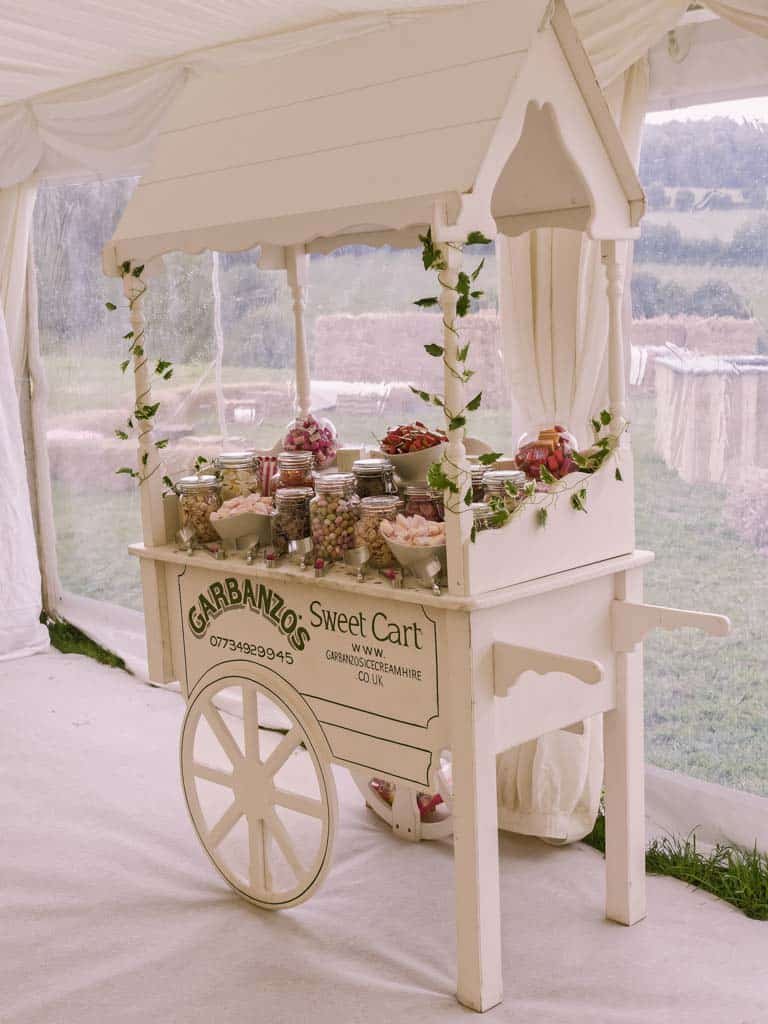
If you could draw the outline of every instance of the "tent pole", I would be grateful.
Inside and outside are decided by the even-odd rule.
[[[305,314],[308,286],[309,259],[303,244],[286,248],[286,266],[288,283],[292,293],[295,331],[295,352],[296,398],[297,415],[302,419],[306,418],[311,410],[311,382],[305,323]]]
[[[617,259],[617,242],[612,240],[601,242],[601,255],[606,271],[606,292],[608,300],[609,325],[608,330],[609,370],[609,390],[610,410],[614,418],[615,425],[619,430],[626,421],[626,390],[622,300],[623,296],[623,285],[622,268]]]

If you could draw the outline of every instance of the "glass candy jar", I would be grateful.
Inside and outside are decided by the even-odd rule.
[[[485,466],[481,464],[472,464],[470,467],[472,491],[472,501],[476,503],[484,500],[483,478],[487,470]]]
[[[523,434],[518,443],[518,449],[515,459],[516,465],[523,471],[529,479],[540,480],[542,466],[546,466],[547,470],[554,478],[559,479],[574,471],[577,467],[570,454],[578,447],[575,437],[562,426],[556,425],[552,427],[545,427]]]
[[[370,551],[369,564],[375,568],[383,569],[395,566],[396,562],[385,539],[380,532],[379,525],[385,519],[396,520],[398,500],[396,496],[365,497],[360,504],[360,517],[356,529],[358,547],[365,546]]]
[[[514,495],[509,492],[508,485],[520,494],[527,482],[526,474],[519,470],[492,470],[485,472],[483,479],[484,502],[489,502],[493,498],[503,499],[508,508],[515,508],[518,503]]]
[[[315,469],[322,470],[335,462],[338,445],[337,431],[329,419],[322,418],[318,419],[311,413],[304,418],[298,417],[288,424],[283,442],[284,450],[288,452],[308,452],[313,456]]]
[[[354,489],[354,476],[340,473],[316,477],[315,483],[316,493],[310,504],[310,515],[315,557],[327,561],[341,561],[346,551],[356,546],[356,526],[359,516],[360,500]]]
[[[442,522],[444,518],[444,508],[443,497],[441,493],[430,488],[427,483],[407,484],[404,489],[405,507],[404,514],[408,516],[419,515],[430,522]]]
[[[377,458],[357,459],[352,466],[357,492],[360,498],[390,495],[397,494],[394,482],[394,469],[392,465],[387,459]]]
[[[261,489],[261,461],[252,450],[241,452],[226,452],[221,454],[215,459],[214,466],[221,482],[221,496],[223,502],[235,497],[245,497],[251,494],[259,494]]]
[[[270,493],[275,496],[279,488],[314,487],[312,470],[313,464],[313,457],[311,452],[295,452],[283,451],[277,457],[277,471],[270,481]]]
[[[193,475],[183,477],[176,482],[175,489],[179,497],[179,521],[181,529],[193,529],[197,542],[202,543],[217,541],[218,536],[210,522],[210,514],[221,507],[221,483],[215,475]]]
[[[275,496],[275,514],[272,522],[273,544],[279,554],[286,554],[289,542],[301,540],[311,535],[310,514],[310,501],[313,495],[312,489],[305,487],[279,488]]]
[[[470,507],[473,515],[473,525],[476,532],[480,532],[494,527],[493,518],[494,514],[489,504],[485,502],[473,502]]]

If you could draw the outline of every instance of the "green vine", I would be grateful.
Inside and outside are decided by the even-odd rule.
[[[471,311],[473,301],[481,298],[485,292],[474,287],[485,263],[484,257],[469,274],[460,270],[455,286],[442,276],[449,269],[447,259],[442,249],[434,244],[430,228],[426,234],[420,236],[424,269],[435,273],[440,286],[456,293],[455,314],[459,320]],[[443,327],[456,338],[456,363],[452,363],[446,356],[445,347],[436,343],[423,345],[427,354],[442,361],[449,373],[462,384],[468,383],[475,373],[468,365],[470,342],[462,344],[459,330],[443,316]],[[481,406],[482,392],[477,393],[459,409],[448,408],[445,395],[425,391],[412,386],[410,390],[427,404],[441,409],[447,418],[449,431],[465,428],[468,421],[467,414],[477,411]],[[459,497],[459,487],[449,470],[459,473],[460,467],[445,454],[429,468],[427,480],[431,488]],[[464,246],[491,244],[481,232],[475,231],[469,234],[463,243],[447,243],[447,247],[463,252]],[[458,505],[447,506],[451,511],[460,513],[467,512],[472,502],[472,489],[470,484]],[[439,296],[428,296],[414,301],[419,308],[430,308],[440,304]],[[501,453],[490,452],[479,456],[483,465],[490,466],[501,457]]]
[[[132,437],[139,439],[152,428],[148,425],[155,417],[160,407],[160,402],[146,403],[146,399],[150,393],[148,389],[136,397],[132,411],[126,418],[124,425],[115,429],[114,434],[120,440],[128,440]],[[120,371],[124,374],[133,360],[135,375],[149,362],[144,347],[145,330],[143,326],[138,332],[128,331],[122,339],[128,343],[127,358],[120,363]],[[145,268],[143,264],[134,266],[130,260],[122,263],[119,268],[121,279],[134,278],[138,287],[128,298],[128,310],[131,314],[135,306],[147,293],[147,284],[140,278]],[[150,454],[145,450],[141,456],[138,470],[130,466],[122,466],[116,470],[116,474],[129,476],[141,485],[152,476],[158,467],[146,472]],[[157,359],[153,372],[167,382],[171,379],[173,372],[172,362],[164,359]],[[163,450],[170,442],[165,438],[154,442],[154,448]],[[111,312],[117,311],[117,305],[111,302],[105,302],[106,309]],[[172,481],[165,475],[162,480],[168,486],[172,486]]]

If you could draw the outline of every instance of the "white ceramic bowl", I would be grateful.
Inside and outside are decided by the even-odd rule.
[[[403,569],[409,569],[418,579],[427,584],[431,583],[430,575],[425,571],[430,562],[438,560],[440,564],[440,576],[446,572],[446,550],[444,542],[438,545],[424,546],[408,545],[387,539],[387,544],[398,562]]]
[[[225,541],[235,541],[247,536],[252,536],[262,544],[271,544],[271,526],[272,516],[253,512],[242,512],[224,518],[211,520],[211,524],[220,538]]]
[[[401,480],[406,483],[417,483],[426,480],[429,468],[432,464],[440,461],[447,445],[443,443],[420,451],[398,455],[386,455],[385,457],[390,461]]]

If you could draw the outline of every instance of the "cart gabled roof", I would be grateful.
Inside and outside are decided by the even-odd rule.
[[[435,201],[445,203],[449,222],[513,234],[546,223],[585,229],[594,237],[633,237],[644,207],[642,190],[563,0],[489,0],[292,56],[225,73],[211,73],[189,82],[160,135],[151,167],[138,186],[104,255],[107,273],[127,258],[144,262],[169,251],[238,251],[254,247],[303,245],[323,252],[349,242],[413,244],[416,233],[432,221]]]

